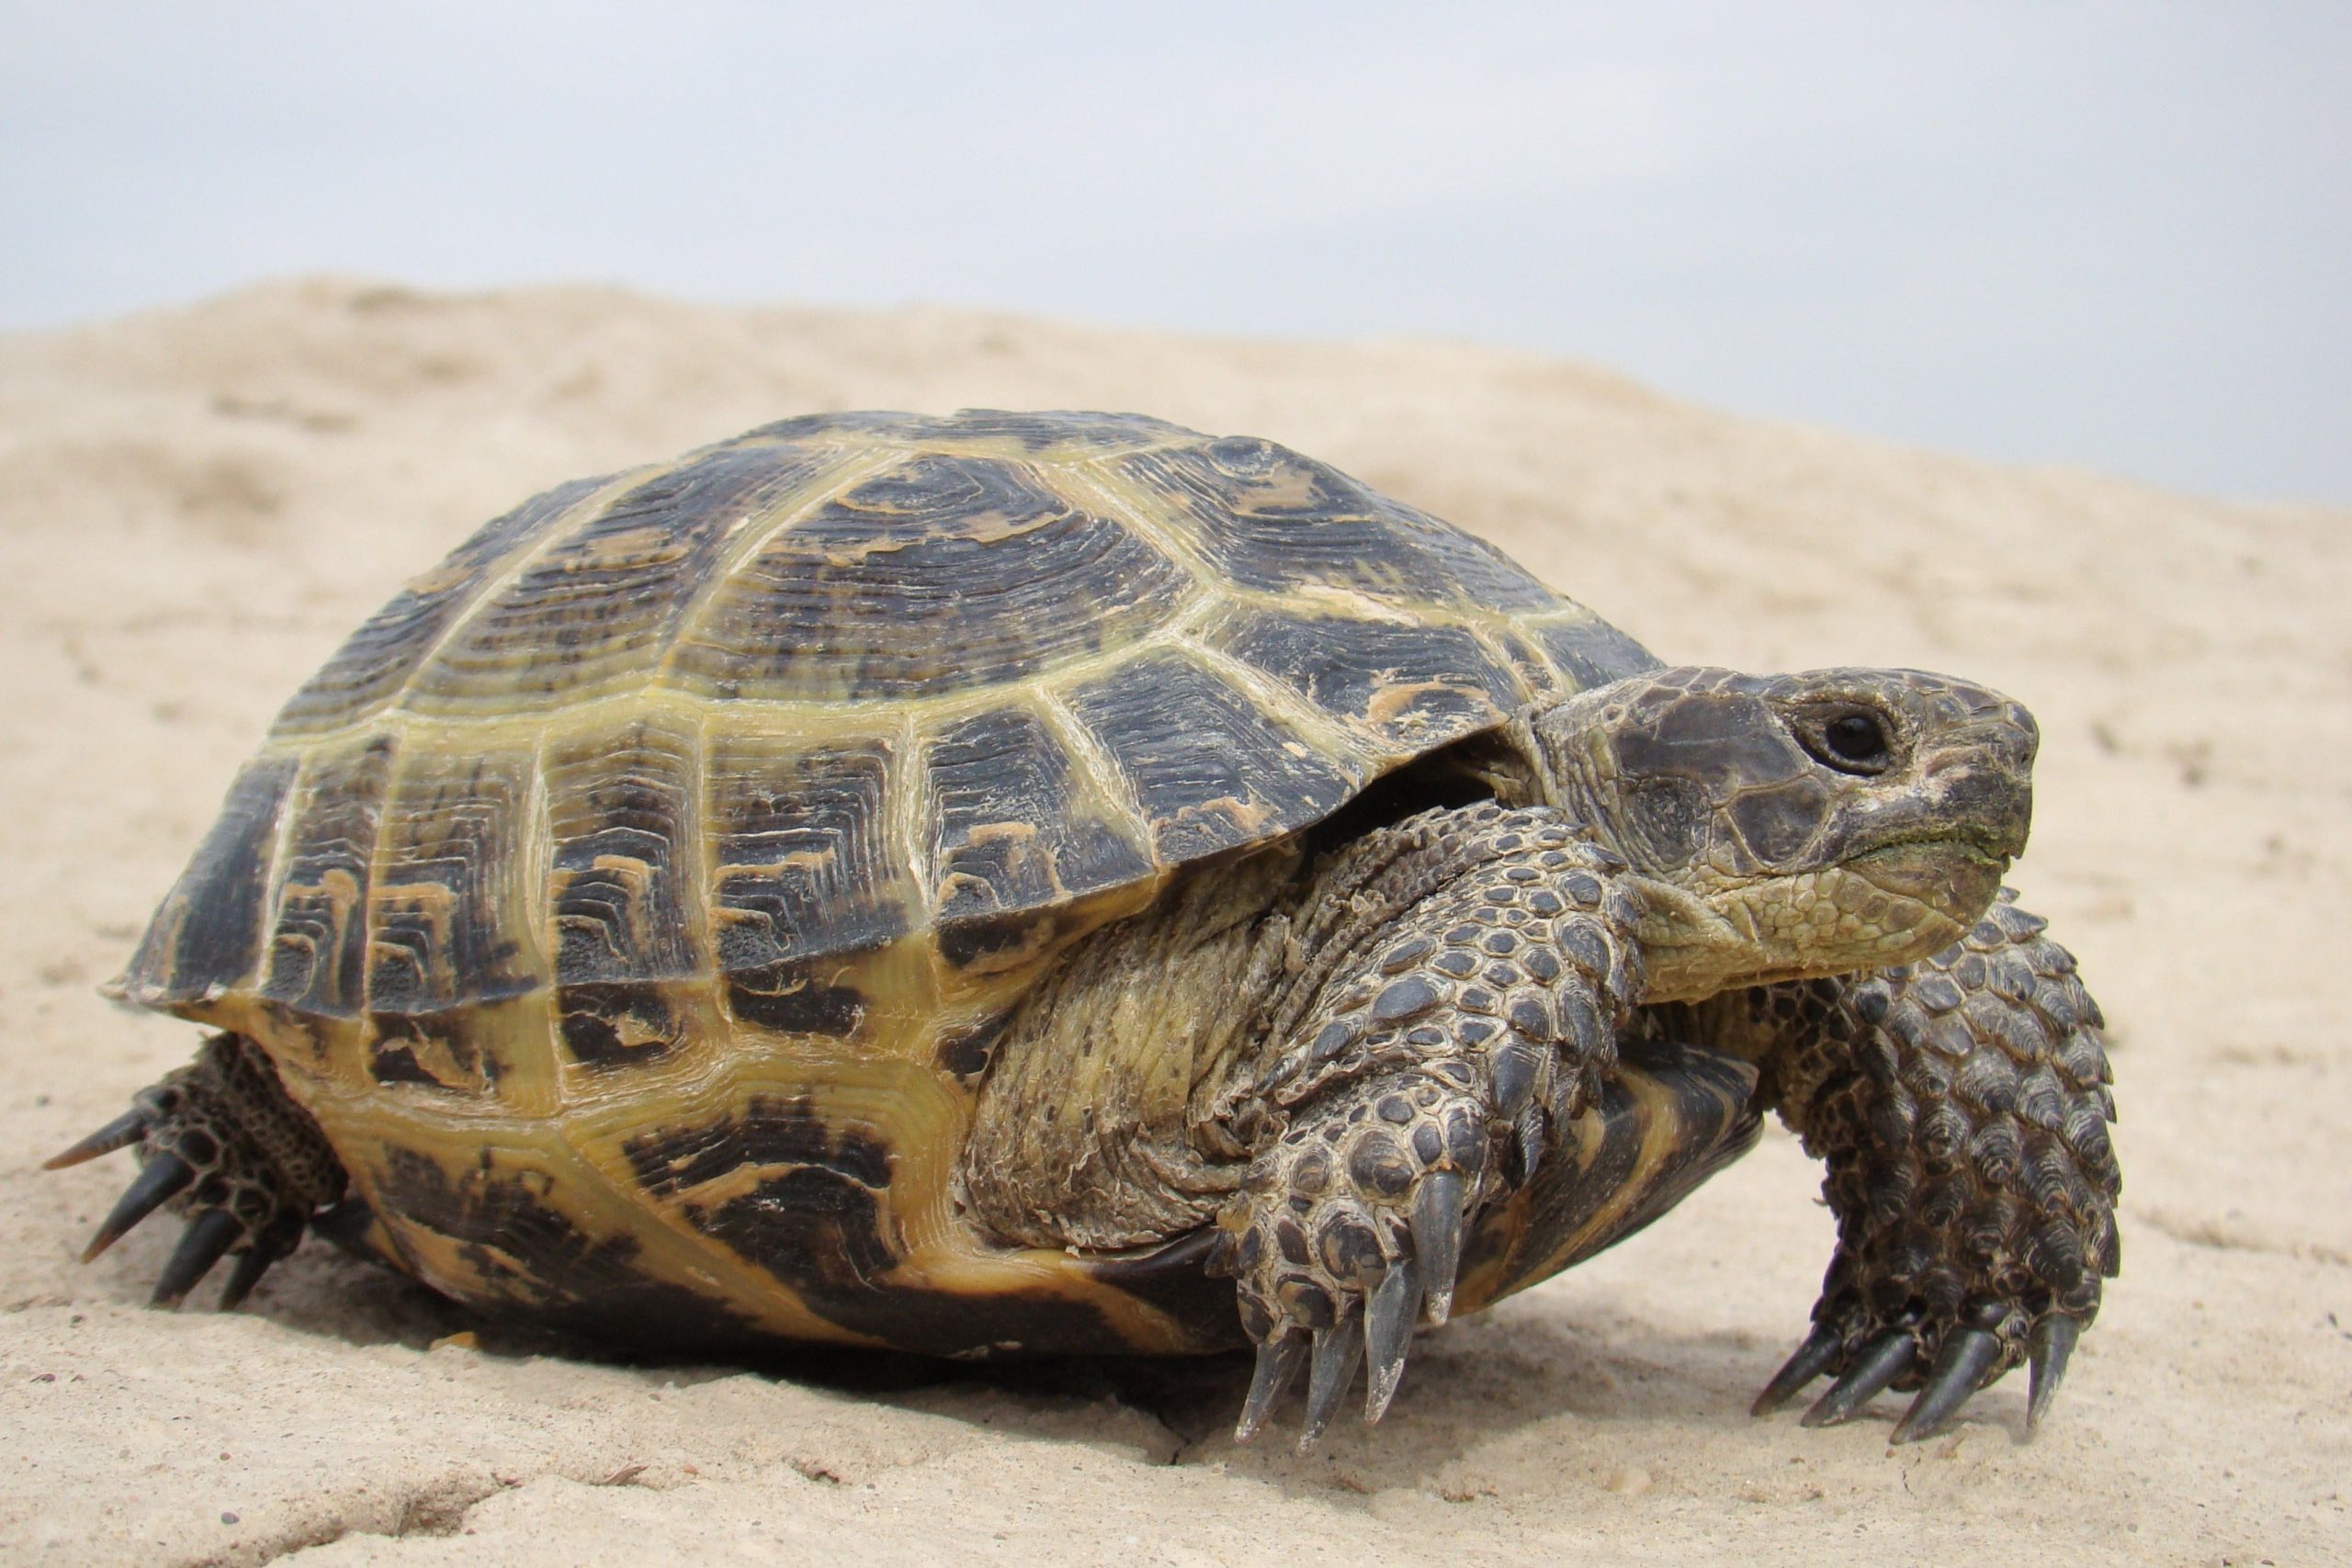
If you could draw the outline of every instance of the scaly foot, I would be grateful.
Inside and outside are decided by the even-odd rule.
[[[140,1170],[82,1254],[91,1261],[155,1210],[168,1205],[188,1217],[187,1230],[158,1278],[152,1299],[155,1305],[175,1306],[224,1256],[238,1258],[219,1304],[223,1311],[240,1304],[271,1265],[293,1250],[312,1213],[343,1193],[345,1174],[314,1122],[287,1097],[265,1055],[240,1036],[222,1034],[207,1041],[196,1061],[134,1097],[132,1109],[47,1162],[47,1168],[63,1168],[127,1146],[136,1146]]]

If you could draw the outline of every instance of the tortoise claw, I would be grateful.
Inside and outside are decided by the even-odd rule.
[[[2083,1325],[2079,1319],[2062,1314],[2054,1314],[2043,1319],[2035,1330],[2030,1361],[2030,1392],[2027,1420],[2029,1431],[2038,1428],[2053,1403]]]
[[[179,1242],[158,1278],[150,1304],[160,1307],[175,1307],[244,1234],[243,1224],[226,1209],[209,1209],[188,1224]]]
[[[1532,1179],[1543,1163],[1545,1140],[1545,1118],[1541,1107],[1531,1105],[1514,1124],[1513,1149],[1518,1168],[1517,1183],[1522,1184]]]
[[[1781,1409],[1835,1362],[1843,1346],[1842,1337],[1833,1329],[1824,1325],[1816,1326],[1769,1382],[1751,1405],[1751,1416],[1761,1417]]]
[[[1422,1293],[1414,1260],[1392,1260],[1382,1280],[1369,1299],[1366,1308],[1366,1335],[1369,1361],[1365,1418],[1368,1424],[1381,1420],[1400,1382],[1413,1326],[1420,1313]]]
[[[243,1303],[266,1271],[279,1259],[280,1253],[258,1242],[236,1256],[236,1261],[217,1304],[216,1311],[232,1311]]]
[[[1463,1240],[1464,1181],[1458,1170],[1442,1169],[1429,1172],[1421,1179],[1410,1221],[1419,1278],[1426,1292],[1426,1311],[1430,1323],[1442,1325],[1450,1316]]]
[[[1305,1359],[1308,1343],[1304,1334],[1283,1332],[1259,1344],[1253,1377],[1234,1434],[1237,1443],[1249,1443],[1263,1425],[1275,1404],[1291,1383]]]
[[[138,1142],[144,1136],[151,1122],[145,1109],[135,1107],[44,1162],[43,1168],[51,1170],[62,1169],[102,1156]]]
[[[1998,1362],[2003,1349],[1998,1337],[1984,1329],[1971,1328],[1948,1337],[1927,1383],[1894,1430],[1891,1440],[1896,1444],[1925,1439],[1939,1431],[1984,1383],[1986,1373]]]
[[[1808,1428],[1841,1424],[1901,1375],[1917,1355],[1917,1344],[1908,1330],[1897,1329],[1885,1333],[1864,1351],[1860,1358],[1800,1420]]]
[[[1331,1328],[1315,1331],[1310,1372],[1306,1420],[1298,1441],[1298,1452],[1309,1453],[1319,1440],[1352,1380],[1362,1358],[1364,1343],[1363,1319],[1351,1312]]]
[[[121,1196],[83,1253],[81,1260],[85,1264],[97,1258],[131,1228],[196,1179],[193,1168],[175,1155],[164,1153],[150,1160]]]

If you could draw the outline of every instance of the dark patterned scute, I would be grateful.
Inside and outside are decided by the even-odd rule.
[[[838,456],[826,448],[719,447],[639,483],[545,551],[468,616],[413,682],[406,705],[428,713],[505,712],[533,700],[557,700],[642,683],[669,643],[687,605],[706,585],[717,550],[733,528],[762,518]]]
[[[277,733],[303,733],[349,723],[395,696],[499,565],[527,544],[550,522],[610,482],[609,476],[572,481],[548,491],[483,525],[434,570],[406,587],[364,624],[285,706],[276,723]]]
[[[1268,441],[1234,437],[1197,446],[1152,451],[1115,459],[1113,466],[1135,480],[1164,492],[1195,518],[1217,568],[1242,587],[1284,592],[1307,584],[1331,585],[1411,605],[1436,600],[1508,611],[1557,606],[1559,597],[1493,547],[1411,508],[1388,500],[1340,471]]]
[[[933,741],[926,754],[937,931],[942,952],[953,964],[967,966],[1029,949],[1041,922],[1086,895],[1133,884],[1152,872],[1151,856],[1108,822],[1082,815],[1077,807],[1072,759],[1032,709],[1018,706],[990,710],[953,725]]]
[[[1756,1068],[1734,1055],[1634,1035],[1620,1041],[1620,1068],[1602,1085],[1601,1102],[1584,1120],[1601,1133],[1592,1143],[1572,1137],[1544,1161],[1524,1190],[1508,1208],[1491,1213],[1465,1248],[1464,1275],[1498,1265],[1505,1289],[1582,1260],[1648,1225],[1752,1147],[1762,1128],[1754,1102]],[[1627,1085],[1634,1077],[1649,1085],[1653,1098],[1646,1102]],[[1662,1135],[1655,1125],[1662,1116],[1672,1132]]]
[[[1521,700],[1510,672],[1465,628],[1359,620],[1266,611],[1239,617],[1214,640],[1224,650],[1275,676],[1324,708],[1409,739],[1429,732],[1447,736],[1499,723]]]
[[[324,753],[314,760],[302,784],[289,839],[263,995],[311,1017],[352,1018],[365,1008],[368,903],[373,857],[394,747],[390,736],[377,736],[354,753]]]
[[[825,979],[840,964],[816,962],[885,947],[910,930],[907,889],[881,818],[894,755],[879,739],[801,752],[793,741],[739,736],[719,740],[709,756],[707,825],[717,863],[709,897],[718,963],[729,982],[729,1004],[739,1019],[778,1031],[838,1035],[853,1033],[865,1010],[865,999],[852,988]]]
[[[947,453],[911,454],[779,533],[718,588],[674,660],[680,682],[721,695],[811,699],[920,695],[1021,680],[1066,659],[1131,641],[1156,627],[1194,590],[1190,576],[1122,523],[1092,513],[1055,491],[1035,468],[997,457]]]
[[[1577,688],[1587,690],[1663,666],[1663,661],[1623,631],[1594,616],[1584,615],[1532,625],[1530,631],[1552,661]]]
[[[443,1014],[467,1005],[524,995],[540,985],[538,955],[521,950],[512,912],[537,907],[537,890],[517,886],[526,861],[519,852],[535,763],[529,754],[491,754],[476,758],[461,769],[428,769],[397,777],[382,822],[376,884],[372,890],[367,999],[379,1016]]]
[[[248,763],[232,783],[219,818],[156,914],[122,981],[125,995],[146,1005],[166,1007],[190,1002],[243,980],[253,971],[258,955],[275,834],[283,804],[295,781],[299,763],[292,758],[264,757]]]
[[[1113,1353],[1125,1348],[1115,1327],[1090,1306],[1050,1288],[979,1296],[893,1279],[906,1247],[890,1202],[891,1154],[879,1132],[840,1118],[808,1101],[753,1098],[736,1114],[704,1123],[648,1133],[625,1145],[632,1171],[650,1196],[680,1206],[687,1224],[782,1281],[801,1303],[831,1323],[904,1348],[942,1355],[982,1353],[1035,1339],[1060,1352]],[[759,1172],[754,1183],[729,1179],[746,1168]],[[715,1185],[719,1195],[701,1201],[697,1190]]]
[[[431,1159],[408,1150],[391,1149],[375,1182],[381,1207],[455,1244],[458,1254],[496,1297],[527,1310],[536,1317],[582,1334],[671,1355],[683,1344],[699,1347],[756,1346],[753,1326],[705,1295],[645,1274],[639,1266],[639,1245],[628,1235],[588,1236],[547,1201],[553,1182],[546,1173],[525,1167],[508,1168],[485,1151],[479,1165],[453,1178]]]
[[[1280,832],[1317,820],[1351,796],[1365,782],[1278,727],[1244,694],[1177,655],[1153,655],[1134,660],[1070,694],[1070,707],[1103,745],[1149,820],[1159,859],[1177,864],[1265,840]]]
[[[699,968],[684,903],[682,857],[689,857],[698,736],[648,720],[617,736],[551,754],[544,761],[553,853],[550,886],[555,942],[556,1002],[566,1048],[574,1060],[594,1067],[652,1058],[675,1044],[681,1032],[663,983],[691,980]]]

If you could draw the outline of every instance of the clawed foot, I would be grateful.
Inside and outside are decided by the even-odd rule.
[[[62,1168],[135,1145],[141,1168],[82,1254],[85,1263],[94,1259],[156,1210],[169,1205],[189,1220],[181,1240],[158,1276],[151,1303],[175,1307],[225,1256],[237,1258],[218,1306],[224,1311],[241,1304],[270,1267],[295,1248],[318,1205],[340,1194],[344,1178],[326,1145],[285,1098],[266,1061],[235,1036],[220,1036],[209,1043],[195,1062],[136,1096],[131,1110],[46,1162],[46,1169]]]
[[[1303,1365],[1308,1368],[1307,1412],[1298,1448],[1305,1453],[1316,1445],[1367,1359],[1365,1418],[1378,1422],[1398,1389],[1413,1328],[1419,1323],[1442,1324],[1450,1314],[1467,1211],[1475,1201],[1489,1143],[1484,1114],[1465,1092],[1472,1080],[1467,1064],[1448,1063],[1406,1076],[1360,1103],[1348,1117],[1294,1128],[1254,1164],[1244,1190],[1219,1221],[1228,1238],[1223,1267],[1238,1277],[1243,1325],[1258,1346],[1256,1369],[1235,1434],[1244,1443],[1258,1432]]]
[[[2030,1332],[2030,1348],[2021,1358],[2015,1325],[2023,1314],[1990,1306],[1974,1314],[1973,1322],[1937,1330],[1923,1323],[1897,1326],[1818,1324],[1756,1399],[1751,1413],[1758,1417],[1777,1412],[1825,1373],[1837,1375],[1832,1386],[1805,1412],[1801,1423],[1810,1428],[1842,1424],[1888,1386],[1918,1386],[1918,1393],[1891,1436],[1894,1444],[1921,1440],[1942,1430],[1973,1395],[1999,1378],[2020,1359],[2030,1361],[2030,1383],[2027,1419],[2030,1431],[2042,1421],[2055,1397],[2084,1323],[2078,1317],[2053,1311],[2042,1314]],[[1923,1341],[1936,1346],[1931,1362],[1923,1350]]]

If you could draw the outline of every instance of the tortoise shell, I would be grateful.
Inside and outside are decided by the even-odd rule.
[[[1480,541],[1286,448],[1131,416],[969,411],[946,418],[843,413],[780,422],[660,466],[560,486],[489,524],[368,621],[286,706],[117,986],[123,998],[256,1039],[343,1156],[366,1211],[362,1242],[444,1292],[668,1341],[777,1337],[879,1342],[924,1350],[1188,1348],[1233,1335],[1229,1286],[1221,1314],[1189,1309],[1168,1258],[1090,1258],[995,1246],[959,1217],[953,1178],[997,1026],[1055,956],[1088,931],[1146,907],[1185,867],[1248,853],[1319,822],[1400,765],[1498,725],[1515,707],[1656,665],[1639,646]]]

